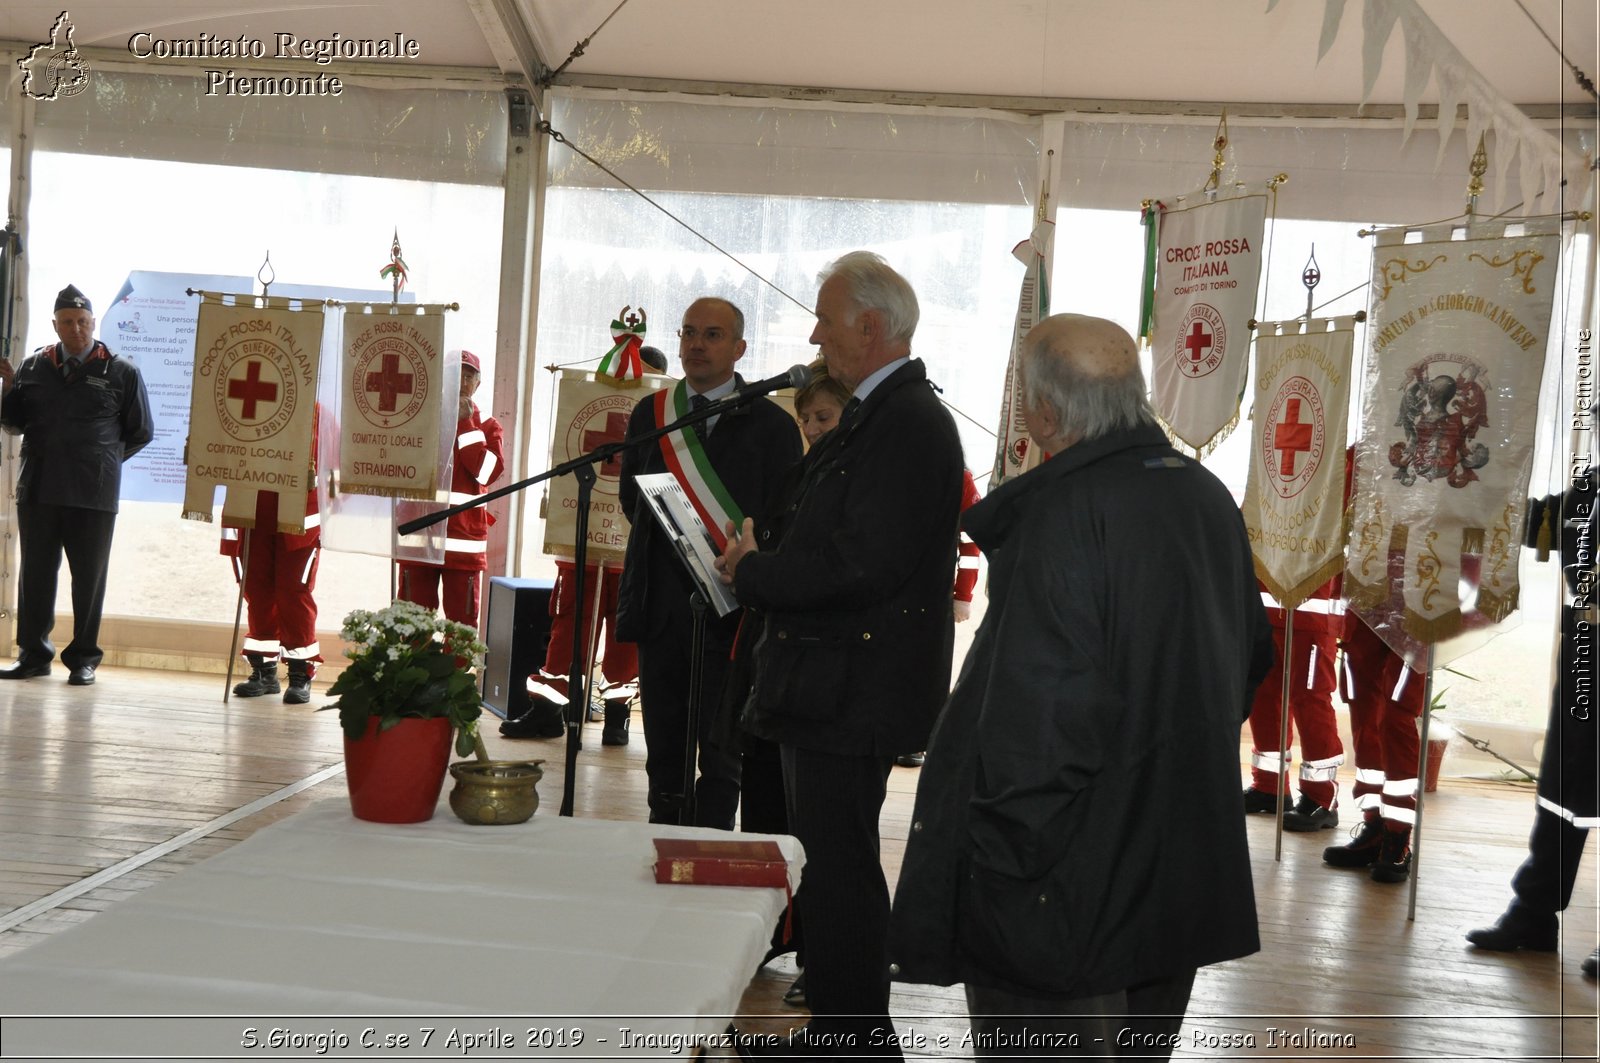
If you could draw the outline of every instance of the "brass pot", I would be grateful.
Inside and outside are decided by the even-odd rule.
[[[529,819],[538,807],[539,799],[536,787],[543,775],[542,760],[529,761],[464,761],[451,764],[450,771],[456,782],[449,796],[449,805],[458,817],[469,824],[486,825],[522,823]]]

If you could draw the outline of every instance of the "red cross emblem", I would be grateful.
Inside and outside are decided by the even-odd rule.
[[[381,370],[366,373],[364,391],[379,394],[378,409],[379,413],[392,413],[396,411],[398,395],[411,395],[414,387],[414,374],[401,372],[399,354],[385,353],[382,357]]]
[[[625,437],[629,417],[626,413],[615,411],[606,414],[602,428],[583,431],[581,445],[585,453],[605,444],[622,441]],[[603,476],[614,477],[620,476],[620,454],[611,457],[601,464],[599,474]]]
[[[1184,340],[1184,346],[1189,352],[1191,360],[1195,362],[1201,361],[1207,349],[1213,345],[1212,335],[1204,329],[1202,322],[1194,321],[1188,334]]]
[[[1280,475],[1288,479],[1295,475],[1296,456],[1311,450],[1314,425],[1299,423],[1301,399],[1291,398],[1287,400],[1284,420],[1274,426],[1273,449],[1280,454]]]
[[[229,378],[227,385],[227,398],[241,400],[241,419],[248,422],[255,420],[257,403],[276,402],[278,398],[278,384],[261,380],[262,361],[251,359],[246,362],[246,375],[242,378]]]

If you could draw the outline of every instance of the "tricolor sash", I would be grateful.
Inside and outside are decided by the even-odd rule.
[[[744,515],[711,464],[695,426],[690,425],[660,437],[659,446],[668,469],[683,489],[710,533],[719,551],[726,550],[725,525],[731,522],[735,528],[742,526]],[[652,397],[657,428],[663,427],[687,415],[691,411],[687,384],[680,380],[674,387],[662,390]]]

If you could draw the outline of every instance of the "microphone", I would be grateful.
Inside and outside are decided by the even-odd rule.
[[[796,364],[781,374],[742,387],[726,401],[741,402],[785,388],[801,389],[811,382],[813,375],[808,365]]]

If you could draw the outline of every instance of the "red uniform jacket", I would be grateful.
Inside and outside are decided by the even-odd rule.
[[[470,501],[486,492],[492,483],[503,475],[505,465],[502,450],[503,430],[494,417],[483,417],[473,404],[468,414],[457,422],[450,501],[451,506]],[[483,570],[487,568],[486,544],[490,527],[494,520],[485,507],[480,506],[452,516],[447,523],[446,552],[442,567],[452,569]]]

